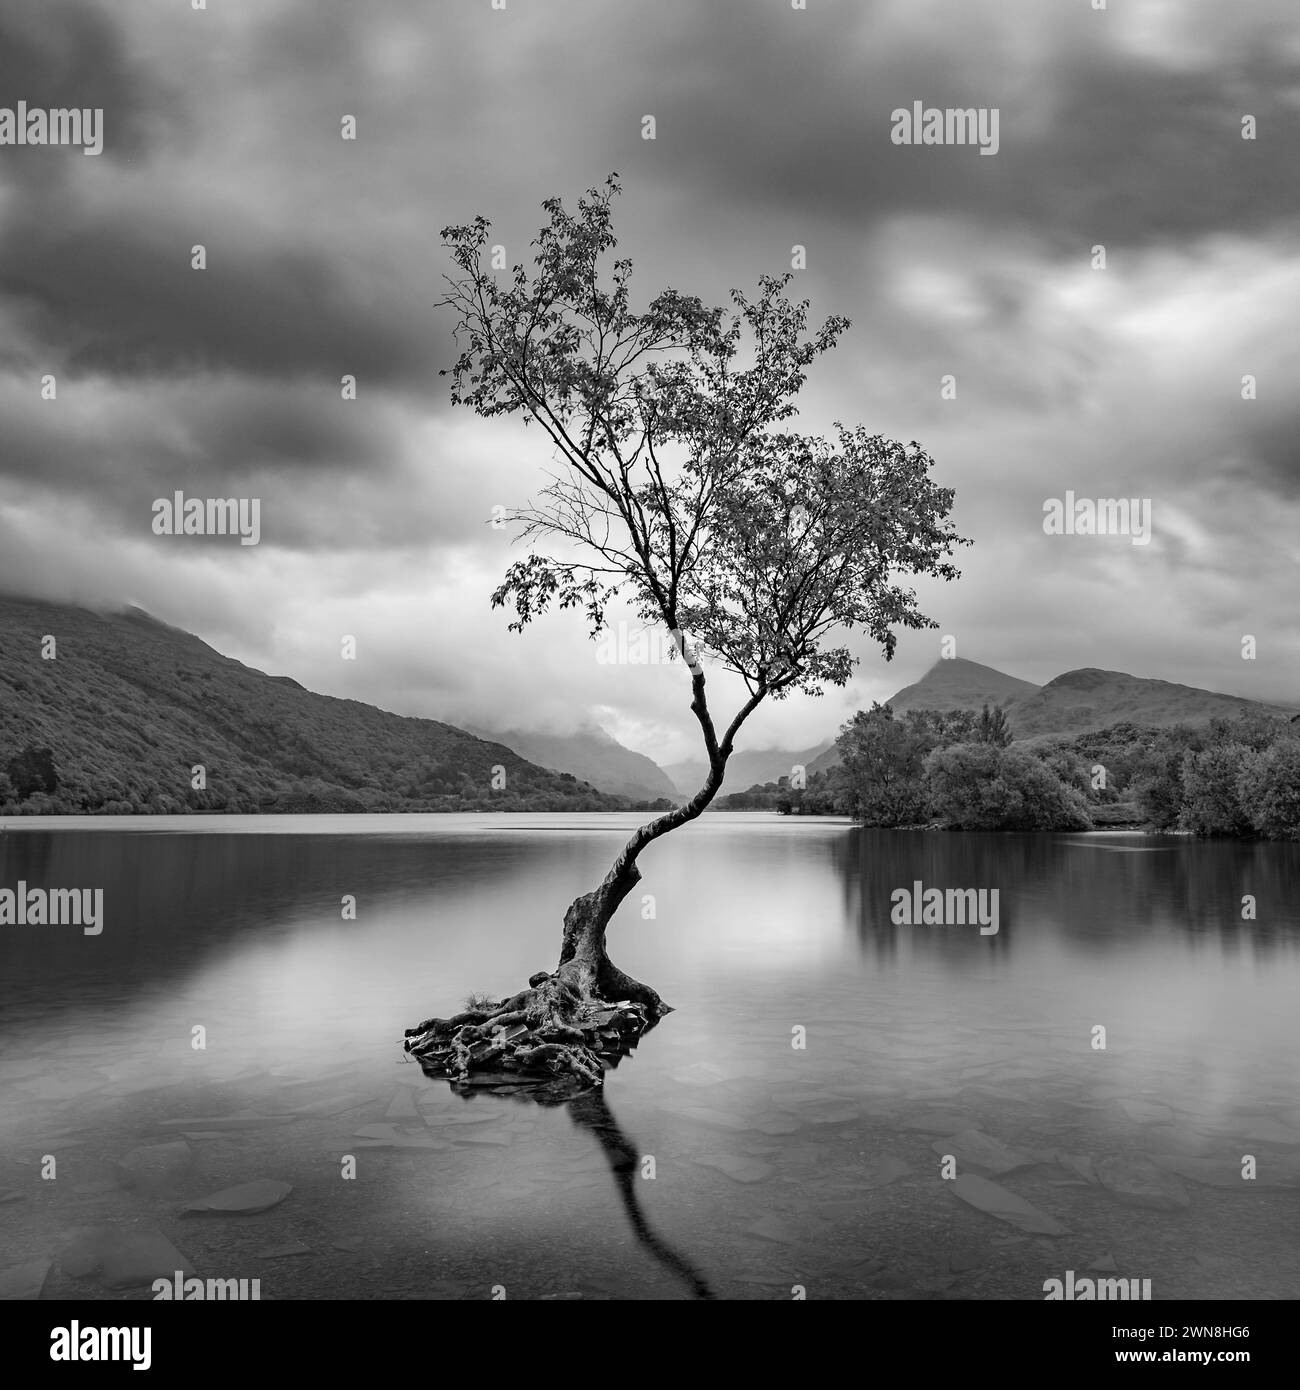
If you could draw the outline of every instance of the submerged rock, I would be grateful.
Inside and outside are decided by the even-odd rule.
[[[1118,1103],[1129,1118],[1140,1123],[1165,1123],[1173,1120],[1175,1114],[1170,1107],[1164,1104],[1135,1098],[1120,1098]]]
[[[771,1136],[781,1136],[796,1133],[803,1127],[793,1115],[777,1112],[764,1112],[763,1118],[754,1124],[753,1128],[759,1132]]]
[[[220,1117],[197,1117],[159,1121],[159,1127],[170,1130],[215,1132],[255,1130],[291,1123],[298,1117],[293,1114],[268,1115],[243,1111]]]
[[[1056,1156],[1058,1163],[1069,1172],[1075,1174],[1089,1184],[1097,1184],[1098,1180],[1090,1157],[1083,1155],[1072,1155],[1062,1151],[1057,1151]]]
[[[1146,1157],[1118,1155],[1102,1159],[1095,1165],[1099,1182],[1118,1199],[1128,1204],[1161,1211],[1183,1210],[1190,1206],[1190,1198],[1183,1184],[1176,1176],[1163,1170]]]
[[[144,1192],[158,1192],[175,1185],[187,1174],[193,1163],[193,1152],[188,1143],[181,1139],[161,1144],[143,1146],[133,1149],[114,1165],[120,1186]]]
[[[828,1099],[818,1101],[799,1107],[798,1117],[816,1125],[841,1124],[856,1121],[861,1116],[857,1104],[842,1100]]]
[[[446,1142],[426,1132],[403,1132],[390,1123],[365,1125],[353,1132],[353,1136],[360,1141],[359,1148],[406,1148],[439,1149],[447,1147]]]
[[[59,1261],[63,1272],[73,1277],[85,1277],[98,1272],[101,1284],[110,1289],[123,1289],[149,1284],[160,1278],[171,1280],[178,1270],[184,1277],[195,1273],[188,1260],[157,1228],[141,1228],[101,1227],[79,1232],[59,1253]]]
[[[798,1221],[793,1221],[780,1217],[769,1215],[745,1228],[747,1233],[778,1243],[796,1245],[807,1241],[810,1236],[816,1234],[816,1230],[810,1228],[815,1227],[825,1229],[829,1224],[817,1218],[807,1217]]]
[[[452,1136],[452,1144],[465,1147],[507,1147],[513,1144],[515,1135],[505,1129],[498,1131],[486,1130],[468,1130]]]
[[[974,1270],[987,1264],[989,1256],[987,1251],[983,1246],[969,1242],[951,1244],[944,1253],[945,1262],[949,1271],[956,1275]]]
[[[39,1299],[52,1262],[48,1259],[38,1259],[0,1269],[0,1301],[29,1301]]]
[[[658,1108],[672,1115],[715,1128],[720,1128],[735,1131],[743,1131],[750,1127],[749,1121],[727,1112],[703,1104],[667,1099],[658,1102]]]
[[[708,1062],[698,1061],[671,1073],[671,1079],[680,1084],[696,1086],[712,1086],[728,1079],[727,1074],[720,1067]]]
[[[887,1185],[900,1178],[910,1175],[913,1170],[904,1160],[890,1155],[886,1155],[867,1165],[863,1175],[864,1184],[870,1187]]]
[[[1300,1131],[1288,1127],[1267,1116],[1248,1116],[1244,1117],[1234,1117],[1225,1121],[1223,1127],[1224,1132],[1237,1132],[1244,1138],[1267,1144],[1283,1146],[1300,1146]]]
[[[185,1213],[254,1214],[267,1210],[284,1200],[293,1189],[291,1184],[276,1180],[262,1179],[243,1184],[217,1192],[184,1207]]]
[[[987,1214],[1029,1233],[1055,1236],[1069,1233],[1066,1226],[1010,1191],[991,1181],[973,1174],[964,1174],[943,1185],[962,1200]]]
[[[693,1161],[698,1165],[714,1169],[723,1173],[736,1182],[747,1184],[761,1181],[770,1176],[773,1171],[772,1166],[759,1160],[725,1153],[706,1154],[697,1155]]]
[[[974,1167],[996,1176],[1022,1168],[1032,1166],[1036,1160],[1008,1148],[999,1141],[977,1129],[969,1129],[933,1142],[931,1148],[941,1156],[952,1154],[960,1168]]]
[[[971,1129],[973,1125],[972,1116],[954,1111],[923,1111],[911,1113],[905,1116],[901,1126],[906,1129],[943,1136],[951,1135]]]
[[[353,1092],[322,1099],[298,1107],[295,1111],[296,1115],[328,1118],[358,1108],[371,1102],[373,1098],[369,1093]]]
[[[1204,1185],[1247,1192],[1257,1185],[1256,1181],[1243,1179],[1241,1163],[1235,1159],[1213,1159],[1174,1154],[1152,1154],[1151,1159],[1159,1168]]]
[[[419,1118],[419,1113],[416,1106],[415,1100],[409,1089],[403,1088],[395,1093],[385,1112],[385,1117],[388,1121]]]

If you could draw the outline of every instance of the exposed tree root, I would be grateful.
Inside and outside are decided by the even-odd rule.
[[[654,990],[614,967],[605,950],[605,929],[617,907],[641,876],[634,860],[640,842],[634,837],[598,888],[575,899],[565,914],[559,963],[554,973],[538,972],[529,979],[529,988],[504,1000],[484,1002],[448,1019],[428,1019],[405,1033],[404,1047],[431,1074],[445,1075],[462,1084],[508,1082],[520,1075],[571,1078],[587,1085],[600,1085],[605,1071],[631,1050],[643,1032],[671,1009]]]
[[[601,1085],[604,1071],[633,1049],[640,1036],[667,1008],[660,1000],[657,1010],[643,1000],[624,999],[606,1000],[580,987],[580,971],[563,968],[555,974],[533,975],[530,988],[511,997],[443,1019],[428,1019],[406,1033],[404,1047],[427,1071],[463,1084],[491,1084],[516,1077],[572,1077],[591,1085]]]

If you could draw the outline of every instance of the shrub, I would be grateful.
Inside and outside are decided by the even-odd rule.
[[[925,773],[931,811],[951,829],[994,829],[1025,830],[1090,828],[1091,822],[1083,794],[1067,786],[1032,755],[986,742],[953,745],[933,751],[926,760]]]

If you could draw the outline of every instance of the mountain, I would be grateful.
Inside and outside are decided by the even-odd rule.
[[[1240,712],[1251,710],[1271,715],[1290,716],[1295,709],[1183,685],[1093,668],[1082,668],[1058,676],[1007,714],[1016,738],[1077,734],[1122,722],[1158,726],[1180,723],[1201,723],[1215,717],[1233,718]]]
[[[571,773],[602,791],[639,800],[678,799],[678,789],[665,771],[650,758],[625,747],[603,729],[595,725],[566,736],[518,730],[487,731],[471,726],[471,731],[481,737],[494,739],[539,766]]]
[[[613,810],[626,804],[575,779],[537,766],[506,747],[436,720],[400,716],[357,701],[311,693],[289,677],[271,676],[223,656],[198,638],[134,609],[108,614],[36,601],[0,598],[0,806],[15,798],[4,771],[25,747],[50,748],[58,785],[51,799],[38,791],[23,808],[75,813],[106,812],[420,810]],[[206,789],[191,788],[191,768],[199,763],[205,768]],[[54,638],[53,660],[41,657],[46,637]],[[40,766],[40,759],[27,758],[24,767]]]
[[[888,702],[899,715],[913,709],[978,710],[986,703],[1003,707],[1016,740],[1075,735],[1124,722],[1153,726],[1205,722],[1214,717],[1234,717],[1239,711],[1251,709],[1273,715],[1291,715],[1293,709],[1164,681],[1089,668],[1070,671],[1039,687],[989,667],[961,659],[940,660],[917,682],[901,690]],[[809,773],[824,770],[840,761],[834,746],[808,766]]]
[[[957,658],[939,661],[920,681],[899,691],[890,702],[898,714],[917,707],[949,710],[979,708],[985,703],[1004,705],[1010,716],[1013,705],[1037,692],[1037,686],[975,662]],[[802,763],[809,775],[839,763],[839,756],[833,738],[802,751],[768,750],[738,750],[729,761],[724,790],[734,793],[790,775],[792,766]],[[683,793],[692,794],[704,779],[707,769],[703,759],[667,765],[666,770]]]
[[[746,789],[755,784],[765,784],[791,774],[792,766],[802,765],[811,770],[811,765],[819,756],[834,749],[834,743],[821,742],[809,748],[797,751],[778,749],[737,749],[728,761],[723,791],[730,793]],[[707,775],[708,767],[704,758],[684,760],[664,767],[682,795],[690,797],[699,789]]]
[[[940,659],[928,670],[921,680],[900,690],[888,701],[897,715],[915,709],[934,709],[944,711],[971,709],[979,710],[985,704],[1002,706],[1016,731],[1015,712],[1025,700],[1037,694],[1040,687],[984,665],[960,658]],[[838,751],[833,742],[829,749],[808,767],[809,774],[822,771],[839,763]]]
[[[984,703],[1002,706],[1010,716],[1011,710],[1038,692],[1039,687],[988,666],[960,658],[940,659],[918,682],[899,690],[888,702],[897,714],[921,708],[945,711],[981,708]]]

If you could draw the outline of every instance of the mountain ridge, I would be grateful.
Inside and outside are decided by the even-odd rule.
[[[393,713],[367,703],[309,692],[290,676],[272,676],[223,655],[200,638],[135,609],[106,611],[17,597],[0,597],[0,808],[79,813],[177,813],[197,811],[618,810],[628,805],[572,777],[538,767],[504,745],[481,740],[449,723]],[[19,797],[6,770],[26,747],[51,749],[58,786]]]
[[[1040,686],[960,657],[938,661],[918,680],[886,701],[898,715],[916,709],[980,709],[984,703],[1000,706],[1006,714],[1014,740],[1030,742],[1045,738],[1079,735],[1126,722],[1160,727],[1180,723],[1203,723],[1214,717],[1232,717],[1240,711],[1252,709],[1278,716],[1294,716],[1296,707],[1095,667],[1072,668]],[[834,743],[807,767],[809,774],[826,770],[840,762]]]

